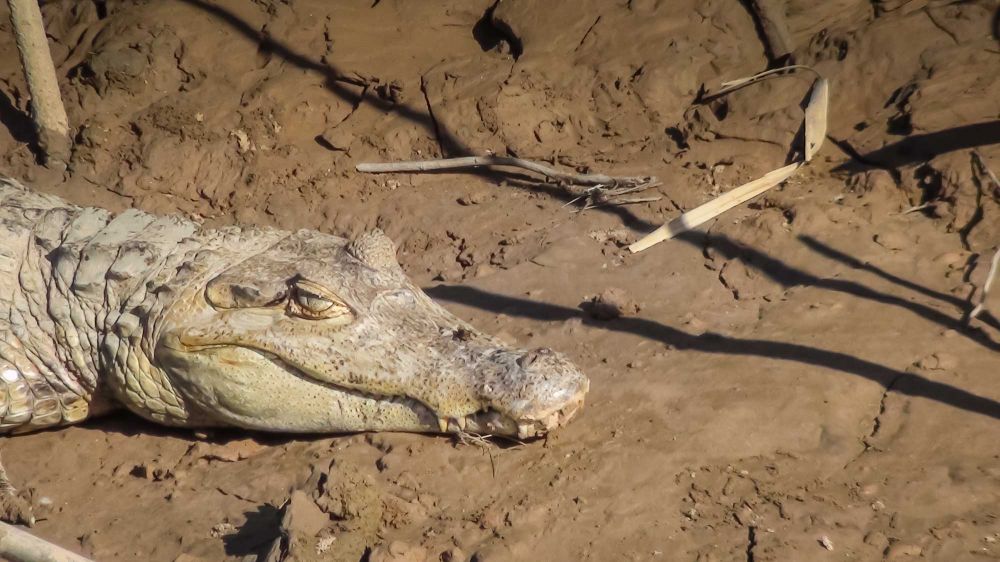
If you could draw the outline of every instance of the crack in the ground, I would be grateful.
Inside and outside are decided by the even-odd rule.
[[[578,51],[583,45],[584,43],[598,23],[602,20],[602,15],[598,15],[596,19],[586,31],[579,42],[577,46],[574,50],[574,52]]]
[[[934,16],[931,12],[929,8],[925,8],[923,11],[927,16],[934,26],[947,35],[952,40],[954,44],[958,45],[960,42],[957,36],[952,32],[942,25]]]
[[[739,289],[728,282],[725,276],[727,267],[731,261],[727,261],[719,268],[718,279],[725,289],[727,289],[732,295],[734,300],[740,300]]]
[[[879,402],[879,410],[873,418],[871,429],[867,435],[861,438],[862,450],[848,461],[844,466],[845,469],[862,457],[867,452],[877,448],[869,441],[877,435],[882,426],[882,417],[886,410],[886,401],[889,394],[901,378],[908,376],[907,374],[901,374],[892,378],[886,385]]]
[[[754,549],[757,545],[756,536],[756,528],[752,525],[747,527],[748,531],[747,545],[746,552],[746,562],[754,562],[755,560]]]
[[[441,157],[447,157],[448,153],[441,138],[441,128],[437,118],[436,117],[429,98],[426,75],[422,75],[420,88],[427,108],[428,116],[430,118],[434,128],[435,134],[435,140],[438,146]]]

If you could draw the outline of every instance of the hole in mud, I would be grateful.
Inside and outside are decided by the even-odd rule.
[[[920,204],[922,204],[937,200],[941,198],[943,194],[943,182],[940,172],[935,169],[928,164],[924,164],[915,170],[914,176],[917,181],[922,193]]]
[[[509,53],[516,61],[523,52],[523,47],[520,41],[507,25],[494,19],[494,13],[499,0],[486,10],[481,18],[477,21],[472,30],[473,37],[484,52],[495,51],[502,53]]]
[[[93,0],[97,15],[99,20],[103,20],[107,18],[108,12],[106,0]]]
[[[849,47],[847,41],[841,39],[834,42],[837,47],[837,53],[836,58],[838,61],[842,61],[846,58],[849,51]]]
[[[722,99],[720,99],[715,101],[710,104],[710,108],[717,120],[722,121],[727,117],[730,109],[728,102]]]
[[[92,84],[97,75],[93,70],[88,61],[85,61],[69,69],[67,73],[67,78],[76,78],[83,82]]]
[[[912,133],[913,129],[911,117],[908,113],[892,116],[888,121],[887,126],[887,132],[894,135],[908,135]]]
[[[669,127],[664,131],[670,139],[674,142],[678,149],[685,150],[689,148],[689,145],[686,141],[686,137],[682,131],[677,127]]]

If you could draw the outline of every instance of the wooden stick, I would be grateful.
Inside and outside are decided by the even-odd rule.
[[[513,167],[529,170],[561,183],[590,186],[619,187],[634,187],[655,182],[656,178],[651,176],[637,177],[617,177],[600,174],[572,174],[563,172],[539,163],[518,158],[497,156],[475,156],[433,160],[383,163],[361,163],[356,166],[357,171],[367,173],[418,172],[493,166]]]
[[[54,168],[65,169],[70,155],[70,144],[68,120],[61,98],[57,80],[44,28],[38,0],[8,0],[10,15],[17,46],[31,98],[32,115],[38,136],[38,143],[45,156],[46,164]]]
[[[686,212],[660,227],[628,247],[631,252],[636,253],[646,249],[660,242],[692,229],[730,209],[761,194],[789,178],[803,163],[794,163],[773,171],[760,178],[733,189],[718,197],[690,211]]]
[[[35,536],[19,528],[0,522],[0,557],[11,562],[92,562],[91,560]]]
[[[789,75],[792,71],[803,70],[813,72],[818,78],[821,77],[815,69],[805,65],[789,65],[782,67],[764,71],[748,77],[722,82],[719,90],[705,94],[705,98],[714,98],[758,82],[767,78],[777,77],[778,75],[785,76]]]
[[[631,252],[636,253],[692,229],[742,203],[754,198],[785,181],[797,170],[811,160],[823,143],[827,127],[827,117],[829,94],[829,82],[820,75],[813,83],[810,98],[805,109],[804,122],[805,145],[802,160],[770,172],[764,176],[736,188],[690,211],[684,213],[629,246]],[[815,73],[816,71],[808,67],[796,65],[764,72],[753,76],[723,83],[720,91],[713,95],[718,96],[758,81],[769,76],[792,69],[806,69]]]
[[[991,265],[986,278],[981,294],[979,302],[969,315],[970,320],[976,318],[986,307],[986,300],[991,289],[994,279],[997,274],[997,270],[1000,269],[1000,248],[998,248],[992,259]]]

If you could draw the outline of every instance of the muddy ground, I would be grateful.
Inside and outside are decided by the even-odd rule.
[[[696,104],[700,90],[768,68],[768,56],[750,11],[738,0],[501,0],[382,1],[258,0],[68,1],[45,2],[43,10],[76,143],[66,172],[37,165],[23,82],[5,13],[0,18],[0,171],[79,204],[185,214],[212,224],[243,223],[351,234],[379,225],[397,241],[404,269],[437,300],[473,324],[521,346],[550,346],[568,354],[593,380],[586,408],[573,423],[543,441],[482,447],[439,437],[387,434],[312,438],[164,430],[124,413],[76,427],[3,440],[3,459],[13,479],[54,501],[37,534],[103,560],[262,560],[279,534],[296,560],[446,561],[559,560],[983,560],[1000,556],[1000,298],[993,298],[993,313],[965,323],[1000,238],[1000,193],[975,163],[972,150],[1000,174],[1000,54],[997,1],[849,0],[781,2],[798,62],[811,65],[832,81],[829,136],[817,159],[783,186],[683,237],[632,256],[623,246],[667,219],[785,163],[797,141],[809,74],[770,80],[708,104]],[[489,152],[542,160],[568,170],[658,175],[657,202],[576,212],[563,191],[524,174],[360,175],[355,163]],[[627,303],[622,318],[595,320],[580,305],[612,287]]]

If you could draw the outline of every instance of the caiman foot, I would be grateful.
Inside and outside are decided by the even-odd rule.
[[[15,524],[22,524],[33,527],[35,520],[30,493],[19,492],[10,482],[1,463],[0,466],[0,521]]]

